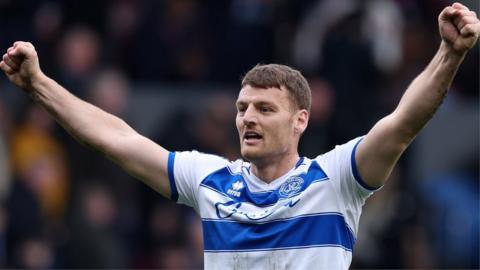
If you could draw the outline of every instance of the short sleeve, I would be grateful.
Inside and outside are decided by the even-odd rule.
[[[170,152],[168,160],[168,174],[171,191],[171,199],[178,203],[197,208],[197,196],[198,188],[202,180],[211,173],[228,165],[229,161],[221,157],[209,154],[206,154],[195,151],[188,151],[184,152]]]
[[[358,137],[344,144],[336,146],[334,149],[327,153],[316,158],[316,160],[325,170],[338,194],[339,198],[343,203],[346,211],[355,214],[361,212],[361,208],[365,202],[367,198],[379,188],[373,188],[368,186],[363,180],[358,170],[355,158],[355,153],[358,146],[364,137]]]

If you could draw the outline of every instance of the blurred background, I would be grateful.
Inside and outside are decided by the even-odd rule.
[[[159,1],[135,0],[84,1],[0,0],[0,50],[5,51],[16,40],[30,41],[36,46],[43,71],[80,97],[125,120],[137,130],[170,150],[198,150],[224,156],[232,160],[239,158],[238,140],[234,124],[235,112],[234,102],[239,90],[241,76],[257,63],[283,63],[300,69],[308,79],[312,89],[313,101],[311,121],[301,143],[300,154],[312,158],[352,138],[365,134],[376,121],[393,110],[410,81],[425,67],[439,46],[437,15],[451,1],[433,0],[301,0],[165,0]],[[32,103],[26,94],[10,85],[4,76],[0,76],[0,268],[163,268],[168,269],[203,268],[201,222],[192,210],[169,202],[140,182],[133,179],[102,156],[82,146],[69,137],[44,110]],[[479,268],[479,50],[478,43],[465,60],[442,107],[401,159],[388,184],[366,202],[351,267],[355,269],[390,268]],[[472,9],[479,12],[479,1],[460,1]]]

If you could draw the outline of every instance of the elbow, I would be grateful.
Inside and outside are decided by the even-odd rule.
[[[408,118],[408,116],[405,116],[400,113],[396,111],[389,116],[391,118],[390,123],[391,129],[395,136],[393,136],[396,140],[398,147],[402,148],[402,152],[408,147],[418,134],[424,126],[424,124],[422,124],[417,121]]]
[[[111,136],[110,140],[106,141],[106,149],[108,149],[108,155],[114,157],[121,157],[125,155],[127,155],[128,151],[129,148],[132,143],[133,142],[139,140],[137,139],[139,135],[139,134],[133,130],[129,131],[131,132],[120,132]]]
[[[111,129],[108,133],[104,135],[99,143],[99,147],[102,152],[107,155],[110,159],[117,160],[122,159],[123,156],[127,155],[128,149],[132,143],[130,142],[138,140],[139,134],[125,123],[121,119],[122,123],[119,127],[115,129]]]
[[[403,153],[406,149],[411,143],[416,136],[418,132],[410,126],[404,121],[403,121],[394,113],[393,113],[380,120],[377,124],[372,130],[376,135],[377,140],[385,142],[384,145],[389,146],[385,149],[390,149],[386,152],[391,153]]]

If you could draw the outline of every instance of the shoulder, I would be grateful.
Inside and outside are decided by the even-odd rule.
[[[187,163],[191,163],[214,164],[220,164],[227,165],[231,163],[230,161],[223,157],[217,155],[205,153],[194,150],[192,151],[171,152],[170,155],[177,161]]]
[[[204,153],[194,150],[195,151],[172,152],[170,153],[169,162],[169,167],[174,167],[177,169],[188,170],[192,170],[197,172],[203,175],[211,173],[219,169],[227,167],[231,170],[235,171],[239,170],[244,162],[240,159],[232,162],[225,158],[217,155]]]
[[[339,155],[351,155],[361,141],[364,137],[365,136],[361,136],[353,139],[343,144],[335,145],[335,147],[327,152],[321,154],[314,158],[314,160],[318,162],[327,160]]]

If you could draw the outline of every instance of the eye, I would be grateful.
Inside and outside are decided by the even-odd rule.
[[[263,113],[267,113],[272,111],[272,109],[270,107],[266,106],[261,106],[259,110]]]
[[[240,114],[245,112],[246,108],[245,106],[237,106],[237,112],[240,113]]]

